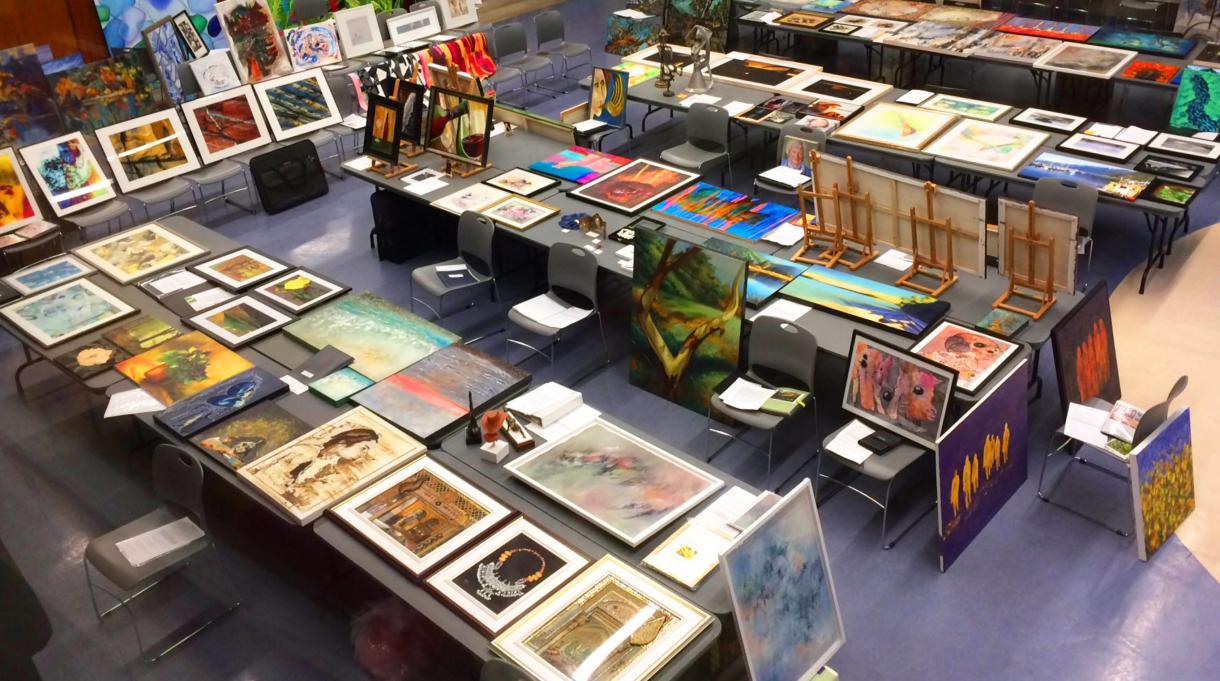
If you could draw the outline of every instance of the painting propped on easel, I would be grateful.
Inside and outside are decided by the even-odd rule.
[[[1040,318],[1054,301],[1054,290],[1074,292],[1076,284],[1077,217],[1040,208],[1031,201],[1027,204],[1000,198],[998,206],[999,273],[1010,278],[1009,293],[995,303],[995,307]],[[1007,303],[1013,296],[1031,299],[1030,295],[1021,292],[1022,287],[1040,292],[1033,299],[1042,303],[1038,311]],[[1054,271],[1048,286],[1048,269]]]

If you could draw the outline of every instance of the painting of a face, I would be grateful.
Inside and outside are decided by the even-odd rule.
[[[954,378],[953,373],[926,365],[915,357],[875,341],[858,333],[853,340],[844,403],[848,411],[891,425],[922,443],[933,443],[938,435],[953,388]]]

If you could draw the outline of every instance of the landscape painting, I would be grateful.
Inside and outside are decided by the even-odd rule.
[[[104,333],[103,338],[120,348],[129,355],[136,355],[151,349],[181,334],[178,329],[157,318],[147,315],[142,315],[132,320],[124,323]]]
[[[171,109],[98,130],[97,138],[122,191],[131,192],[200,168],[193,148],[185,137],[185,132],[176,110]]]
[[[944,316],[949,311],[949,303],[909,289],[893,286],[848,273],[814,265],[780,290],[781,295],[839,314],[868,322],[880,327],[913,337],[919,336],[924,330]]]
[[[61,134],[63,127],[51,87],[43,71],[34,45],[28,44],[0,50],[0,146],[26,146]]]
[[[149,350],[118,363],[115,368],[164,405],[169,406],[254,367],[249,361],[230,350],[203,332],[196,331],[170,339]]]
[[[1093,35],[1088,42],[1092,44],[1176,58],[1184,58],[1193,50],[1197,43],[1196,39],[1170,34],[1127,30],[1110,27],[1104,27]]]
[[[1131,453],[1131,483],[1136,514],[1136,541],[1140,560],[1149,560],[1164,544],[1195,508],[1195,497],[1193,467],[1193,453],[1189,409],[1185,409],[1173,415]]]
[[[1149,174],[1097,161],[1050,152],[1043,152],[1036,157],[1017,174],[1021,177],[1034,180],[1049,177],[1082,183],[1097,188],[1100,192],[1133,202],[1155,178]]]
[[[307,433],[310,429],[309,425],[276,403],[265,401],[246,409],[199,433],[191,439],[195,445],[229,467],[235,470],[256,459]]]
[[[718,231],[752,241],[757,241],[798,214],[797,210],[781,204],[764,202],[749,196],[703,182],[698,182],[652,206],[654,210]]]
[[[718,238],[714,238],[702,243],[703,247],[737,258],[747,263],[746,305],[752,308],[760,308],[783,287],[808,269],[809,265],[786,260],[765,254],[741,244]]]

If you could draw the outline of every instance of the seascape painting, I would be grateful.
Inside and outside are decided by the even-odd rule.
[[[264,401],[247,408],[194,436],[191,440],[195,445],[232,469],[236,470],[308,432],[310,428],[308,424],[274,402]]]
[[[124,55],[92,63],[57,73],[52,80],[52,86],[58,107],[66,125],[82,133],[89,133],[99,128],[121,123],[133,118],[154,113],[161,107],[161,103],[155,95],[145,69],[146,55],[142,52],[131,52]]]
[[[775,229],[798,215],[797,209],[780,204],[761,201],[749,196],[703,182],[698,182],[652,206],[654,210],[718,231],[752,241],[760,240]]]
[[[245,82],[253,83],[269,78],[291,73],[292,65],[286,53],[272,13],[265,0],[224,0],[217,3],[215,10],[230,44],[237,67]]]
[[[1133,202],[1155,178],[1149,174],[1097,161],[1050,152],[1042,152],[1018,173],[1020,177],[1035,180],[1045,177],[1057,178],[1085,184],[1097,188],[1100,192]]]
[[[199,330],[168,340],[147,351],[118,363],[115,368],[164,405],[169,406],[200,392],[253,367],[249,361],[225,347],[218,341]]]
[[[853,335],[843,400],[843,408],[870,423],[883,425],[927,448],[933,448],[945,419],[957,376],[953,370],[941,367],[856,331]]]
[[[34,45],[29,44],[0,50],[0,147],[11,146],[18,147],[40,142],[63,132],[63,126],[51,87],[42,69]]]
[[[781,295],[842,315],[862,320],[905,335],[916,337],[948,312],[950,304],[919,292],[886,284],[845,272],[814,265],[782,289]]]
[[[1136,541],[1139,558],[1147,560],[1164,545],[1195,508],[1195,494],[1193,468],[1193,452],[1189,409],[1183,409],[1169,418],[1131,452],[1131,484],[1137,521]]]
[[[264,369],[254,367],[178,402],[155,415],[155,419],[162,425],[182,437],[188,437],[258,402],[287,390],[288,385]]]
[[[746,305],[752,308],[760,308],[782,288],[809,268],[809,265],[786,260],[762,253],[756,250],[740,244],[719,238],[714,238],[702,243],[703,247],[722,253],[746,262],[747,266]]]
[[[1062,407],[1066,411],[1068,403],[1086,403],[1096,397],[1112,404],[1121,398],[1121,391],[1107,285],[1103,280],[1094,285],[1082,301],[1060,320],[1050,333]]]
[[[600,152],[573,145],[565,150],[552,155],[531,164],[528,169],[563,180],[568,180],[581,185],[588,183],[631,162],[628,158]]]

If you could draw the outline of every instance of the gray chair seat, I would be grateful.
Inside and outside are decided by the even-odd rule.
[[[240,164],[229,160],[223,160],[183,176],[188,180],[200,185],[207,185],[219,183],[243,174],[244,170]]]
[[[884,482],[892,481],[898,475],[917,460],[930,452],[923,448],[907,442],[898,445],[882,455],[873,455],[866,458],[863,463],[859,464],[836,454],[826,446],[838,434],[838,429],[823,441],[823,451],[827,454],[837,463],[870,478]]]
[[[497,70],[486,79],[494,84],[502,83],[514,79],[520,81],[523,77],[523,71],[503,64],[497,64]]]
[[[713,412],[728,416],[741,424],[760,430],[771,430],[775,428],[785,419],[781,416],[762,411],[747,411],[736,409],[725,404],[718,394],[712,394],[711,399],[711,407]]]
[[[152,581],[167,569],[177,566],[182,560],[203,550],[209,545],[206,535],[177,550],[161,556],[138,567],[132,566],[117,548],[117,543],[177,520],[187,514],[173,512],[164,505],[153,511],[89,542],[86,549],[85,558],[117,586],[123,590],[130,591],[143,584]]]
[[[460,256],[455,258],[430,265],[418,267],[413,270],[411,275],[413,283],[421,288],[434,297],[442,297],[447,293],[485,284],[491,281],[491,277],[482,275],[468,266],[467,270],[474,280],[454,286],[447,286],[440,278],[438,267],[467,264]]]
[[[191,191],[190,183],[180,177],[176,177],[137,191],[128,193],[127,196],[147,205],[167,202]]]
[[[702,169],[705,165],[717,162],[723,162],[727,160],[723,149],[715,150],[706,149],[695,145],[689,142],[664,150],[660,155],[662,160],[685,168],[698,168]]]
[[[130,206],[117,199],[113,199],[106,202],[85,210],[69,215],[66,219],[81,227],[87,227],[112,221],[130,212]]]
[[[253,158],[266,153],[281,146],[279,143],[271,142],[266,145],[257,149],[237,154],[226,159],[242,165],[248,166]]]
[[[565,42],[550,47],[544,50],[540,50],[538,54],[545,55],[560,55],[566,57],[571,57],[586,53],[591,51],[591,47],[585,43]]]
[[[537,54],[524,56],[514,59],[505,60],[501,65],[514,68],[527,73],[531,73],[546,69],[553,69],[553,63],[546,57]]]
[[[315,147],[319,147],[334,144],[336,139],[335,134],[326,128],[311,133],[305,138],[313,143]]]

